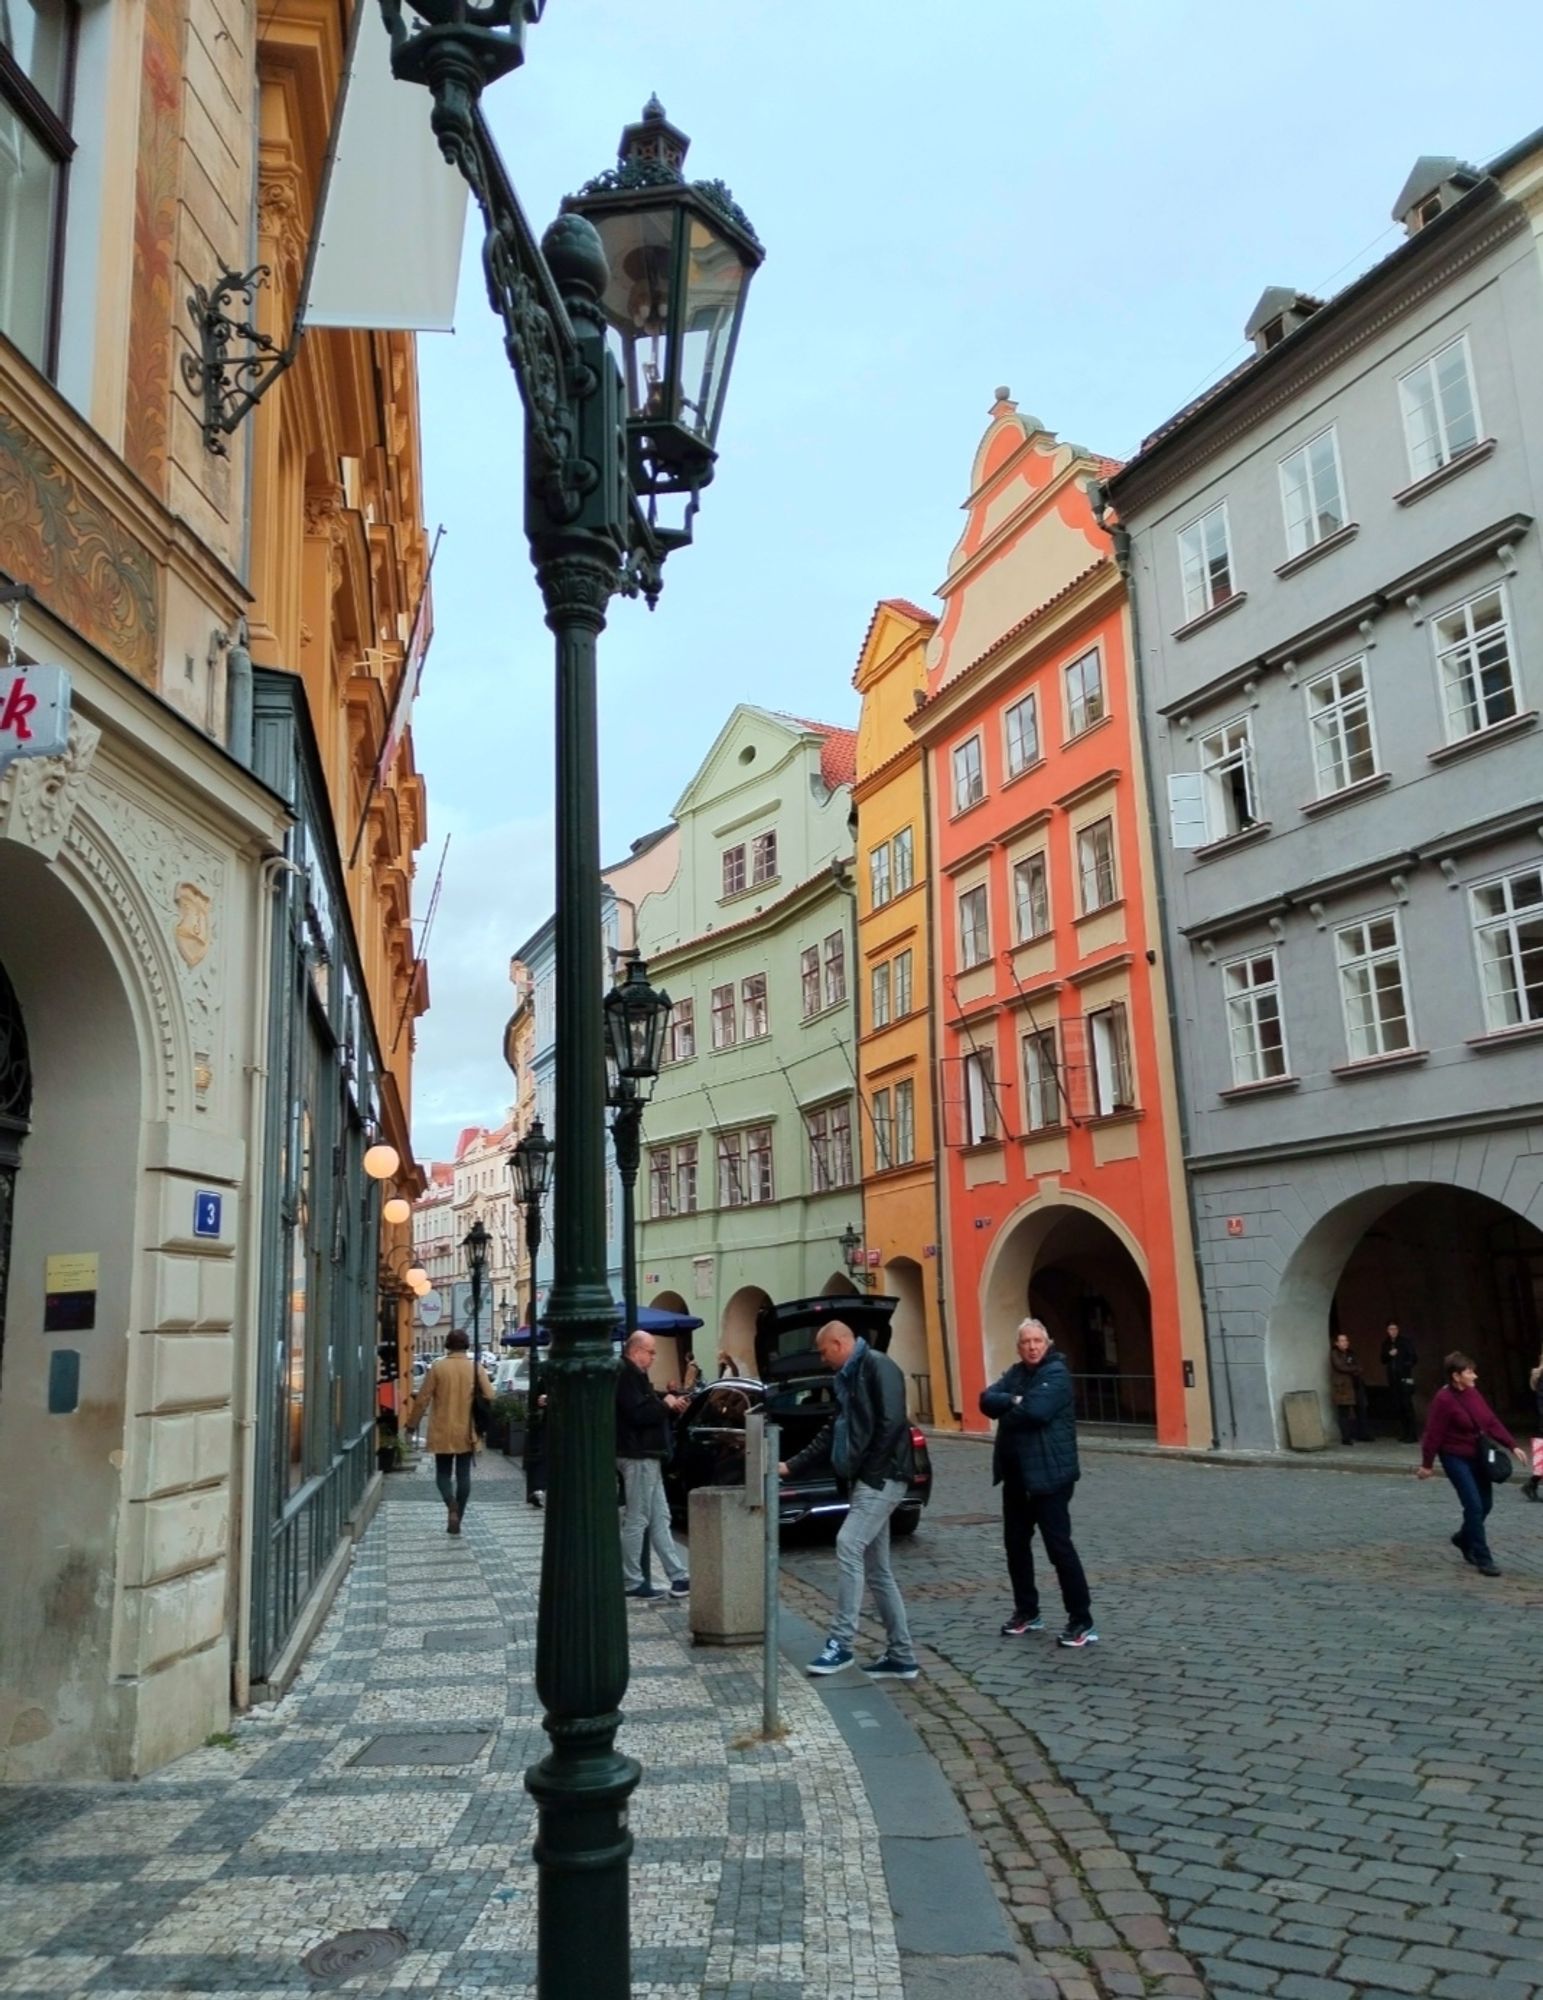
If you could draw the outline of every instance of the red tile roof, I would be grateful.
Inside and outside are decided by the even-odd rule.
[[[786,714],[787,721],[822,738],[821,775],[828,787],[851,786],[856,780],[857,735],[856,731]]]

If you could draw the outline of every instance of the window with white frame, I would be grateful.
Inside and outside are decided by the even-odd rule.
[[[886,962],[872,967],[870,974],[870,1027],[876,1029],[888,1025],[891,1017],[891,965]]]
[[[1473,448],[1480,440],[1479,412],[1466,335],[1460,335],[1399,379],[1398,387],[1412,481],[1419,481]]]
[[[1321,799],[1375,776],[1376,757],[1370,696],[1364,659],[1355,658],[1306,683],[1305,693],[1312,741],[1316,794]]]
[[[69,128],[78,10],[75,0],[11,0],[0,8],[0,329],[39,371],[52,373],[57,332],[58,277],[63,247],[67,177],[76,146]]]
[[[846,999],[845,954],[844,934],[838,931],[827,936],[824,942],[824,1002],[826,1007],[834,1007]]]
[[[743,891],[746,886],[746,851],[744,845],[740,843],[723,850],[721,859],[722,867],[722,896],[726,898]]]
[[[897,832],[893,840],[893,888],[896,896],[911,888],[914,878],[914,852],[913,831],[909,826]]]
[[[1058,1067],[1057,1036],[1054,1028],[1032,1030],[1023,1036],[1022,1043],[1026,1119],[1029,1131],[1058,1127],[1063,1122]]]
[[[802,950],[800,956],[800,973],[802,1016],[806,1021],[821,1012],[821,979],[819,946],[812,946]]]
[[[1201,738],[1199,747],[1204,788],[1207,840],[1216,841],[1240,833],[1258,821],[1253,750],[1250,718],[1234,719]]]
[[[1543,1021],[1543,871],[1533,867],[1473,888],[1471,897],[1481,979],[1485,1026],[1493,1032]]]
[[[1279,471],[1288,558],[1301,554],[1346,525],[1346,513],[1335,429],[1331,426],[1281,460]]]
[[[1076,843],[1081,913],[1090,914],[1113,903],[1117,896],[1112,819],[1105,818],[1077,830]]]
[[[775,830],[768,830],[756,836],[752,842],[751,859],[751,881],[754,886],[775,880],[778,872],[777,835]]]
[[[909,1163],[914,1160],[916,1147],[915,1105],[915,1085],[911,1079],[899,1081],[895,1087],[895,1161],[896,1165]]]
[[[1287,1057],[1277,959],[1274,949],[1230,962],[1222,966],[1232,1076],[1235,1087],[1254,1084],[1287,1075]]]
[[[849,1100],[842,1100],[805,1113],[805,1124],[809,1147],[811,1188],[815,1193],[847,1186],[852,1183],[851,1105]]]
[[[749,1196],[745,1173],[743,1132],[718,1134],[716,1143],[718,1202],[719,1208],[732,1208],[748,1204]]]
[[[1005,735],[1005,770],[1009,778],[1017,775],[1039,760],[1040,750],[1036,695],[1032,692],[1007,708],[1004,715]]]
[[[1067,727],[1068,738],[1077,736],[1102,719],[1105,713],[1105,703],[1100,650],[1095,647],[1068,664],[1064,671]]]
[[[965,1138],[967,1144],[983,1143],[996,1139],[998,1131],[993,1059],[990,1050],[973,1050],[963,1058]]]
[[[1340,927],[1335,932],[1335,946],[1350,1061],[1357,1062],[1397,1053],[1412,1047],[1405,969],[1397,913],[1389,912]]]
[[[981,800],[985,793],[981,739],[977,734],[954,748],[952,755],[953,789],[953,809],[956,814]]]
[[[771,1125],[762,1124],[748,1128],[745,1136],[748,1183],[748,1198],[751,1204],[769,1203],[775,1199],[774,1179],[773,1134]]]
[[[653,1220],[670,1216],[673,1212],[673,1164],[671,1147],[652,1148],[649,1155],[650,1177],[650,1215]]]
[[[899,1021],[912,1011],[912,978],[913,954],[909,948],[896,955],[893,964],[892,999],[894,1018]]]
[[[891,898],[891,854],[890,843],[886,841],[871,850],[869,856],[871,907],[876,909],[888,903]]]
[[[694,1000],[690,997],[675,1000],[670,1014],[669,1037],[670,1061],[679,1062],[691,1059],[696,1053],[694,1026]]]
[[[744,977],[741,988],[743,1033],[742,1038],[746,1041],[763,1038],[769,1034],[768,975],[764,972]]]
[[[872,1101],[871,1116],[875,1171],[884,1171],[893,1164],[893,1101],[891,1091],[886,1088],[875,1091]]]
[[[698,1206],[697,1172],[698,1168],[698,1144],[694,1139],[677,1145],[675,1149],[675,1209],[678,1214],[687,1215],[696,1213]]]
[[[961,892],[958,897],[959,961],[962,969],[968,969],[985,962],[990,956],[988,908],[988,893],[985,885],[981,884]]]
[[[1453,742],[1516,716],[1519,707],[1513,648],[1504,591],[1498,587],[1484,591],[1432,618],[1431,626],[1437,659],[1447,740]]]
[[[713,988],[711,996],[712,1046],[716,1050],[734,1046],[737,1038],[735,998],[732,982]]]
[[[1092,1110],[1095,1116],[1106,1116],[1133,1109],[1135,1105],[1130,1054],[1127,1010],[1124,1002],[1114,1002],[1107,1006],[1089,1012],[1085,1017]]]
[[[1214,507],[1179,532],[1178,540],[1186,623],[1232,598],[1235,594],[1225,502]]]
[[[1050,929],[1047,861],[1044,852],[1024,857],[1013,864],[1012,875],[1016,941],[1022,942],[1044,936]]]

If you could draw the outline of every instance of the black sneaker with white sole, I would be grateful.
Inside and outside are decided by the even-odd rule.
[[[1023,1613],[1015,1611],[1010,1618],[1003,1623],[1000,1630],[1002,1636],[1020,1636],[1044,1629],[1043,1615]]]
[[[1081,1648],[1099,1641],[1099,1636],[1091,1619],[1070,1620],[1057,1637],[1058,1646],[1070,1648]]]
[[[889,1652],[876,1660],[864,1664],[861,1670],[866,1676],[879,1680],[915,1681],[919,1674],[919,1667],[915,1661],[901,1661]]]

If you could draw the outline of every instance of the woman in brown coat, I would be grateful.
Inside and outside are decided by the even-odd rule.
[[[473,1458],[480,1445],[473,1419],[474,1391],[491,1401],[493,1391],[484,1370],[470,1359],[468,1335],[454,1330],[446,1338],[446,1353],[430,1367],[403,1418],[404,1428],[414,1432],[425,1412],[429,1413],[427,1444],[435,1459],[437,1484],[447,1509],[447,1532],[458,1536],[469,1497]]]
[[[1331,1377],[1331,1397],[1334,1404],[1342,1444],[1352,1445],[1358,1436],[1364,1440],[1366,1436],[1363,1410],[1365,1390],[1360,1364],[1353,1352],[1348,1334],[1342,1332],[1334,1336],[1330,1353]]]

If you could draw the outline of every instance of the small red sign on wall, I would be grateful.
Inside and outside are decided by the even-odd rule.
[[[1226,1232],[1229,1237],[1242,1237],[1245,1233],[1245,1219],[1240,1216],[1228,1216],[1226,1220]]]

